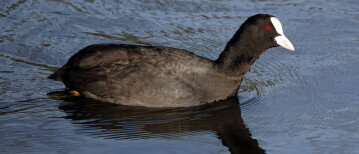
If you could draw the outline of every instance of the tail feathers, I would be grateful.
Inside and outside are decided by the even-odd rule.
[[[47,78],[59,81],[62,81],[61,77],[59,76],[55,73],[54,73],[49,76]]]
[[[62,81],[62,76],[64,72],[64,70],[65,69],[61,68],[54,73],[47,77],[47,78],[52,79],[58,81]]]

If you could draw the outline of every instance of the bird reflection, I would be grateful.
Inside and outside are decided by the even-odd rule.
[[[67,98],[65,102],[58,107],[68,114],[65,118],[72,119],[74,124],[82,128],[81,131],[89,135],[106,138],[119,139],[154,138],[158,137],[167,138],[173,138],[185,135],[205,133],[210,131],[215,132],[224,145],[228,147],[231,153],[265,153],[265,151],[258,146],[257,140],[253,139],[248,129],[242,121],[238,97],[233,97],[225,100],[202,106],[187,108],[149,108],[128,106],[124,106],[115,104],[99,102],[92,100],[81,98]]]

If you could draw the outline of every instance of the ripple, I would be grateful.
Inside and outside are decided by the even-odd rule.
[[[238,94],[240,98],[243,109],[261,107],[261,103],[265,102],[266,96],[275,96],[277,92],[277,87],[290,84],[304,84],[305,80],[297,74],[296,67],[293,67],[293,61],[286,56],[282,56],[276,51],[269,51],[264,53],[261,58],[256,61],[252,67],[245,77]],[[279,52],[284,52],[283,50]]]
[[[66,119],[72,119],[74,125],[81,128],[78,133],[90,135],[96,137],[116,139],[130,139],[132,140],[154,138],[166,138],[168,139],[181,137],[207,134],[211,132],[220,131],[224,125],[234,123],[231,121],[237,121],[241,122],[240,111],[237,98],[235,98],[205,106],[186,108],[174,108],[162,109],[125,106],[108,103],[98,102],[93,100],[72,98],[66,98],[67,101],[58,107],[67,114]]]

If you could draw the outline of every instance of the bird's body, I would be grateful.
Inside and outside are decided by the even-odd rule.
[[[69,62],[64,68],[60,69],[63,78],[58,78],[58,80],[62,80],[69,89],[74,89],[83,95],[91,98],[128,105],[147,106],[155,107],[168,106],[174,107],[181,106],[193,106],[228,98],[228,94],[235,95],[239,85],[243,76],[234,76],[228,75],[212,61],[196,55],[187,51],[172,48],[162,47],[127,45],[103,44],[92,45],[85,48],[72,57]]]
[[[146,46],[115,44],[99,44],[89,46],[81,50],[69,59],[67,63],[55,73],[49,76],[50,79],[54,79],[63,82],[69,90],[74,90],[78,92],[83,96],[103,101],[116,103],[126,105],[130,105],[152,107],[182,107],[195,106],[225,99],[229,97],[234,96],[239,88],[244,75],[249,69],[251,64],[268,48],[275,46],[277,45],[273,43],[261,43],[264,39],[258,38],[262,35],[254,35],[254,40],[246,40],[247,36],[251,37],[253,27],[244,24],[227,45],[225,49],[216,61],[213,61],[196,55],[185,50],[166,47]],[[266,15],[260,15],[259,19],[273,17]]]

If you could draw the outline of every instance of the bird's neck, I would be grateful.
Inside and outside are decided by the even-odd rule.
[[[215,62],[220,67],[230,71],[232,75],[244,75],[250,68],[250,67],[254,62],[267,48],[260,45],[262,44],[256,42],[259,42],[255,40],[251,41],[245,40],[243,38],[249,39],[251,38],[240,36],[238,37],[233,37],[228,43],[223,51]]]

